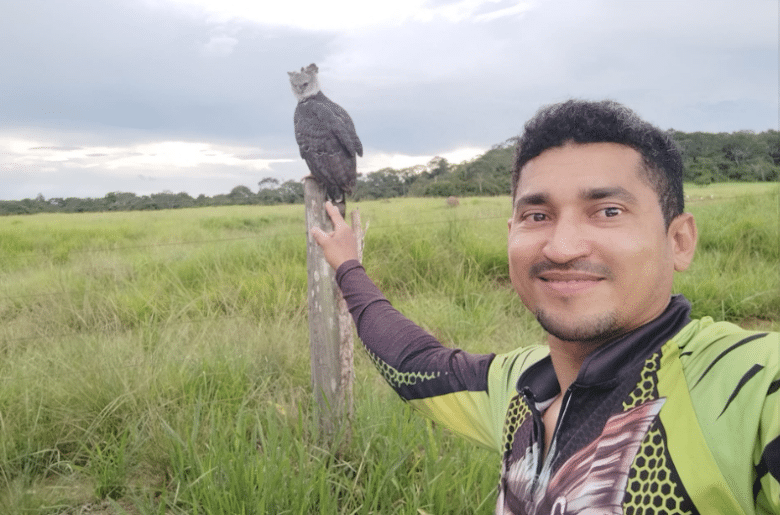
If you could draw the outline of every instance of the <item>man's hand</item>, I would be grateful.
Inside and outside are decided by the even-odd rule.
[[[357,243],[353,233],[350,227],[339,213],[338,208],[329,201],[325,204],[326,210],[331,219],[334,227],[334,231],[326,234],[321,228],[314,227],[310,230],[311,234],[317,243],[323,250],[326,259],[335,271],[343,262],[353,259],[358,259]]]

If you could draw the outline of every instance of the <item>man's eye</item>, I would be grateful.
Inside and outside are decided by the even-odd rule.
[[[542,213],[531,213],[531,214],[527,216],[527,219],[534,222],[542,222],[546,220],[546,215]]]
[[[621,212],[620,208],[614,207],[608,207],[603,210],[605,216],[608,217],[613,217],[618,216]]]

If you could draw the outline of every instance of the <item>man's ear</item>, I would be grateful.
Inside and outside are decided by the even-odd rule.
[[[688,268],[694,256],[698,237],[696,224],[693,216],[689,213],[683,213],[671,221],[668,231],[668,235],[673,246],[674,260],[674,266],[676,271],[683,271]]]

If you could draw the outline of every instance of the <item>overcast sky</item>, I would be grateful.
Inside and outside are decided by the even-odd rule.
[[[365,150],[358,172],[423,164],[438,155],[459,163],[519,133],[525,121],[542,105],[572,97],[619,100],[664,129],[711,132],[778,129],[778,0],[395,0],[375,3],[364,0],[299,1],[293,0],[0,0],[0,200],[34,197],[101,197],[114,190],[146,194],[165,191],[215,195],[242,184],[256,191],[261,178],[300,179],[309,172],[298,154],[292,123],[295,104],[286,72],[317,63],[323,92],[350,112]]]

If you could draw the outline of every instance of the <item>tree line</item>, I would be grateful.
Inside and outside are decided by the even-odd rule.
[[[408,196],[412,197],[487,196],[510,194],[510,179],[516,138],[510,138],[470,161],[453,164],[438,156],[426,164],[402,169],[385,168],[359,176],[352,200],[367,200]],[[780,132],[773,130],[757,133],[746,131],[727,133],[683,132],[670,129],[670,133],[680,145],[684,161],[684,180],[700,185],[730,181],[780,181]],[[29,214],[45,212],[80,212],[150,210],[228,205],[257,204],[265,205],[303,203],[303,187],[301,181],[290,180],[282,183],[272,177],[266,177],[259,181],[257,192],[244,185],[235,186],[228,194],[193,197],[186,193],[174,193],[170,191],[142,196],[126,192],[112,192],[101,198],[45,198],[39,194],[36,198],[13,201],[0,201],[0,215]]]

